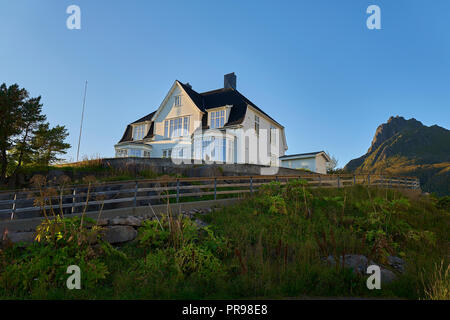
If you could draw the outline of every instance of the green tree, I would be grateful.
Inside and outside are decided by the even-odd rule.
[[[6,180],[6,175],[10,157],[8,151],[14,146],[14,139],[21,131],[20,122],[21,124],[21,110],[28,98],[28,92],[24,89],[19,88],[18,84],[14,84],[8,87],[3,83],[0,87],[0,183],[4,183]]]
[[[14,147],[11,151],[11,158],[15,164],[15,168],[14,173],[16,173],[21,167],[23,163],[28,163],[32,162],[34,150],[33,149],[32,142],[36,132],[41,124],[42,125],[46,119],[46,116],[42,114],[42,104],[40,103],[41,97],[32,98],[24,103],[21,112],[21,117],[19,125],[22,131],[16,137]]]
[[[43,124],[39,125],[38,129],[35,134],[32,141],[32,147],[34,151],[34,162],[38,164],[47,166],[52,163],[61,159],[57,157],[59,153],[60,154],[66,154],[66,150],[70,148],[70,144],[65,143],[64,141],[67,137],[69,135],[66,128],[58,125],[52,129],[47,122]]]
[[[46,165],[58,160],[57,155],[66,153],[66,149],[70,148],[70,144],[63,143],[68,134],[64,126],[57,126],[52,129],[46,121],[46,116],[42,114],[42,110],[41,97],[30,98],[28,91],[15,84],[8,86],[4,83],[0,85],[0,183],[5,183],[8,175],[15,174],[25,165],[32,163],[37,163]]]

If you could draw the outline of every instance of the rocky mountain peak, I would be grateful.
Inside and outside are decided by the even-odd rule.
[[[374,137],[372,141],[371,146],[367,152],[370,153],[378,148],[382,143],[398,133],[406,129],[414,129],[423,126],[422,122],[415,120],[417,119],[412,118],[408,120],[402,117],[397,115],[396,117],[391,116],[386,123],[381,124],[377,129]]]

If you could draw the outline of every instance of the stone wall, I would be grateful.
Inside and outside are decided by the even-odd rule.
[[[174,164],[171,159],[151,158],[108,158],[102,160],[102,164],[106,167],[110,167],[119,170],[129,170],[130,172],[144,170],[150,170],[159,175],[168,174],[180,174],[187,177],[198,177],[221,176],[233,176],[260,175],[263,168],[269,168],[264,166],[251,164]],[[280,167],[276,174],[283,175],[297,175],[304,172],[292,169]]]

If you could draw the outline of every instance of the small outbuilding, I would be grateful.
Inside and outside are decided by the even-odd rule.
[[[289,168],[294,169],[304,169],[312,171],[317,173],[326,174],[327,170],[327,166],[331,159],[329,157],[323,150],[318,152],[305,153],[299,154],[289,155],[285,155],[279,158],[281,167]]]

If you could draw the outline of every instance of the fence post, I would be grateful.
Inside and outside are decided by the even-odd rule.
[[[370,181],[370,173],[368,176],[368,185],[369,187],[371,182]]]
[[[74,186],[72,197],[73,195],[72,200],[72,204],[71,213],[74,214],[75,210],[76,194],[76,189]]]
[[[337,179],[337,187],[340,188],[340,177],[338,174]]]
[[[253,180],[251,176],[250,179],[250,192],[253,193]]]
[[[321,175],[319,175],[319,185],[321,188],[322,184]]]
[[[12,221],[14,219],[16,211],[16,207],[17,193],[14,194],[12,209],[11,218]]]
[[[356,185],[356,177],[357,176],[353,175],[353,185]]]
[[[135,181],[135,185],[134,198],[134,202],[133,200],[134,207],[137,207],[137,195],[138,187],[138,183],[139,182]]]
[[[217,198],[217,178],[214,178],[214,200],[218,199]]]
[[[177,189],[176,202],[179,203],[180,186],[180,184],[179,179],[177,179]]]
[[[277,175],[275,180],[276,180],[277,183],[278,181],[278,177]]]

